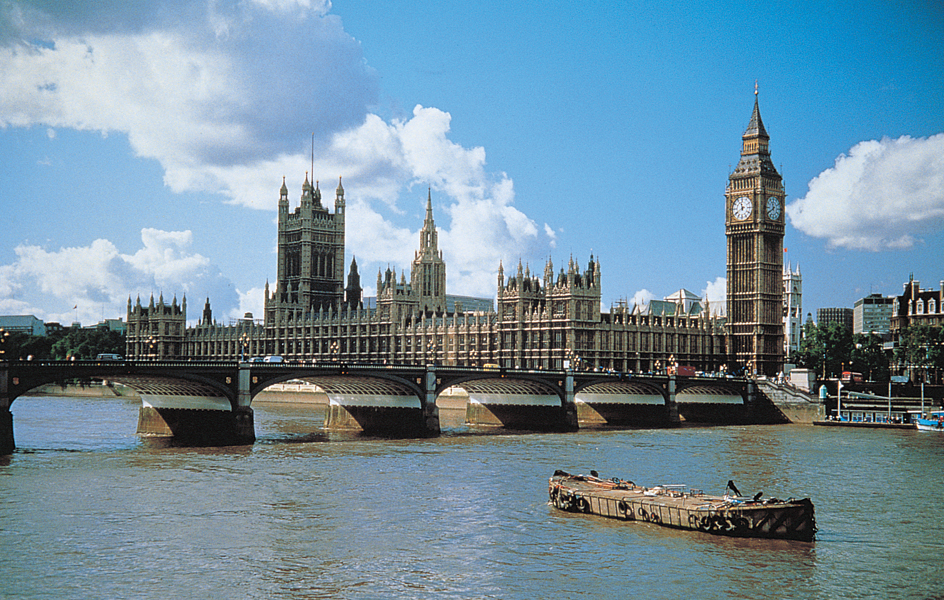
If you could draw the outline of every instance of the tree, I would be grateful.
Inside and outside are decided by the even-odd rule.
[[[66,359],[73,358],[77,360],[94,359],[99,353],[111,353],[123,355],[125,350],[125,336],[117,332],[102,328],[95,329],[72,329],[61,339],[53,344],[51,350],[51,359]]]
[[[935,375],[944,367],[944,327],[933,327],[926,325],[913,325],[900,330],[898,344],[895,351],[895,360],[900,369],[908,370],[914,377],[915,370],[926,375],[933,371]]]
[[[827,378],[840,376],[845,367],[849,367],[852,363],[853,340],[851,330],[838,322],[818,325],[808,320],[804,327],[803,337],[801,341],[799,351],[793,354],[793,361],[799,366],[810,369],[820,376]]]
[[[851,353],[851,370],[862,373],[868,381],[888,381],[890,373],[889,369],[888,358],[884,350],[882,338],[874,333],[868,334],[858,334],[853,337],[853,347]]]

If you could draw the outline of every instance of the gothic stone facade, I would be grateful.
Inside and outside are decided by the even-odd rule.
[[[427,363],[543,369],[575,368],[644,372],[678,363],[707,371],[717,370],[727,361],[723,323],[705,312],[688,310],[684,303],[647,315],[620,303],[607,312],[601,312],[601,266],[593,258],[582,273],[573,260],[556,274],[549,260],[540,279],[519,263],[517,273],[505,279],[503,266],[499,265],[496,311],[464,311],[460,301],[447,303],[445,270],[428,194],[426,217],[409,277],[388,269],[378,273],[376,307],[364,308],[356,262],[352,261],[347,287],[343,288],[343,274],[338,268],[343,256],[343,187],[338,186],[333,215],[321,207],[318,186],[311,187],[306,176],[300,208],[289,214],[285,183],[279,194],[279,278],[273,291],[266,285],[264,321],[245,318],[226,325],[215,320],[207,298],[201,318],[194,327],[186,327],[186,301],[168,311],[161,303],[153,307],[129,306],[127,356],[131,358],[226,360],[278,354],[286,360],[391,363]]]

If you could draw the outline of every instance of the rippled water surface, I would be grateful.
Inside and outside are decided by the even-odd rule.
[[[17,453],[0,461],[0,598],[601,598],[638,596],[648,598],[944,598],[944,477],[941,472],[944,437],[935,433],[780,426],[583,431],[571,434],[488,433],[462,425],[462,412],[443,410],[444,436],[434,439],[390,441],[322,433],[323,407],[316,405],[255,404],[257,443],[251,447],[181,448],[136,437],[137,402],[119,399],[19,398],[13,406]],[[628,478],[642,484],[684,483],[720,494],[729,478],[745,493],[813,498],[819,530],[815,543],[732,539],[561,512],[547,505],[547,478],[556,469]]]

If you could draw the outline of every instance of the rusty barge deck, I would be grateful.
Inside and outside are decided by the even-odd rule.
[[[558,470],[549,480],[550,504],[564,511],[590,514],[628,521],[642,521],[673,528],[693,530],[719,535],[813,541],[816,530],[813,504],[810,499],[790,500],[766,499],[735,496],[710,496],[682,485],[665,485],[648,488],[637,486],[633,482],[617,479],[601,479],[595,476],[573,475]]]

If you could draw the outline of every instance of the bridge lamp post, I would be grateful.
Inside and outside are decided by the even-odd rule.
[[[435,340],[429,340],[427,347],[427,362],[435,365],[436,358],[438,348]]]
[[[156,343],[154,336],[149,336],[145,341],[148,348],[148,356],[149,360],[155,360],[154,350]]]
[[[249,334],[244,332],[239,338],[240,346],[240,362],[245,362],[245,357],[249,344]]]
[[[5,328],[0,327],[0,360],[5,360],[5,352],[6,354],[5,346],[10,333],[4,329]]]
[[[332,356],[332,361],[336,362],[338,361],[339,347],[338,341],[333,341],[330,345],[329,349]]]
[[[576,353],[573,349],[568,349],[566,353],[566,357],[570,364],[570,369],[575,371],[580,370],[580,366],[581,358]]]

